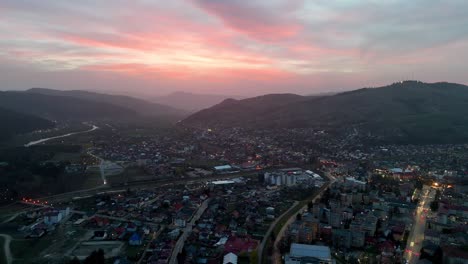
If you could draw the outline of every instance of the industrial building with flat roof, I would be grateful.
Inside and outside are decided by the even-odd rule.
[[[326,246],[322,246],[302,244],[292,243],[290,249],[290,253],[285,256],[285,264],[301,264],[305,263],[309,264],[332,264],[333,262],[331,255],[330,248]]]

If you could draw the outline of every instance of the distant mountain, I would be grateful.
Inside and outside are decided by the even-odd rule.
[[[184,124],[205,127],[215,127],[220,126],[224,127],[233,126],[255,126],[259,118],[266,116],[272,111],[290,104],[299,102],[307,99],[308,97],[292,94],[270,94],[241,100],[227,99],[220,103],[210,108],[202,110],[190,116],[183,121]]]
[[[120,95],[114,95],[91,92],[90,91],[76,90],[66,91],[42,88],[32,88],[26,91],[29,93],[48,95],[72,97],[85,100],[104,103],[126,108],[131,110],[142,116],[157,117],[175,121],[179,120],[187,115],[186,111],[181,110],[168,106],[169,105],[155,103],[133,97]]]
[[[0,106],[7,109],[25,114],[37,116],[50,120],[73,120],[77,121],[90,120],[114,119],[118,120],[131,119],[139,116],[136,112],[130,109],[118,106],[112,104],[63,96],[44,95],[44,94],[24,92],[0,92]]]
[[[228,98],[240,99],[243,97],[235,96],[220,95],[208,94],[198,94],[183,92],[175,92],[168,95],[155,98],[153,101],[157,103],[165,104],[170,105],[176,108],[185,110],[192,113],[203,109],[208,108],[219,103]]]
[[[0,129],[0,140],[3,140],[12,136],[18,134],[26,133],[41,129],[45,129],[54,127],[54,123],[48,120],[38,117],[30,115],[20,113],[5,109],[0,107],[0,121],[2,125],[2,129]]]
[[[370,136],[377,140],[384,141],[406,143],[439,143],[468,142],[468,86],[450,83],[424,83],[416,81],[407,81],[378,88],[366,88],[329,96],[304,98],[300,100],[291,100],[291,95],[275,95],[275,102],[285,102],[281,104],[268,101],[262,102],[262,97],[253,98],[234,102],[226,102],[194,114],[183,120],[182,124],[189,126],[202,127],[231,127],[236,126],[248,128],[291,128],[310,127],[345,134],[352,131],[360,135]]]

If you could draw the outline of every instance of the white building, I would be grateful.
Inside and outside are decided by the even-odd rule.
[[[236,264],[238,263],[238,259],[237,255],[236,255],[233,253],[229,253],[225,255],[223,259],[223,264]]]
[[[214,167],[214,171],[217,173],[222,173],[220,174],[225,173],[231,172],[235,169],[230,165],[222,165],[220,166],[216,166]]]
[[[297,184],[297,175],[295,174],[281,173],[283,172],[277,173],[270,173],[268,172],[264,174],[264,179],[267,184],[276,185],[280,186],[281,185],[292,186]]]
[[[52,212],[47,212],[44,217],[44,223],[48,225],[58,224],[59,223],[66,217],[70,214],[70,208],[68,207],[60,209],[51,211]]]
[[[61,222],[63,218],[63,215],[61,211],[54,211],[47,213],[44,217],[44,223],[48,225],[57,224]]]
[[[181,218],[175,218],[174,221],[174,225],[178,227],[185,227],[186,225],[186,220],[185,220]]]
[[[360,190],[364,190],[366,187],[366,185],[367,183],[363,181],[360,181],[356,179],[353,177],[347,177],[346,176],[345,181],[346,186],[353,188],[356,188]]]
[[[274,215],[275,213],[275,208],[271,207],[267,207],[266,210],[266,214],[269,215]]]
[[[232,180],[219,180],[217,181],[212,181],[211,183],[215,185],[220,185],[233,184],[236,182]]]

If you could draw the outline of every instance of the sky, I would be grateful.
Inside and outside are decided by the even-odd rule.
[[[146,96],[166,94],[175,91],[238,95],[256,95],[268,93],[288,93],[309,94],[340,91],[364,87],[373,87],[408,79],[416,79],[429,82],[444,81],[468,84],[468,15],[468,1],[464,0],[309,0],[108,0],[55,1],[51,0],[0,0],[0,90],[22,90],[34,87],[43,87],[66,90],[78,89]]]

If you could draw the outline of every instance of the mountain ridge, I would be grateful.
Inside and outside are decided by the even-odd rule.
[[[72,97],[49,95],[45,95],[36,93],[16,92],[7,91],[5,92],[0,92],[0,104],[3,108],[22,113],[41,117],[50,120],[58,120],[62,121],[69,120],[79,121],[94,120],[117,118],[133,118],[137,116],[136,112],[126,108],[100,102],[96,102]]]
[[[155,103],[142,99],[124,95],[117,95],[100,93],[83,90],[70,90],[68,91],[45,88],[32,88],[25,91],[27,93],[41,94],[46,95],[59,96],[63,96],[98,102],[101,102],[121,107],[127,108],[141,115],[153,117],[166,117],[170,119],[178,119],[186,116],[186,112],[182,110],[166,105]]]
[[[153,102],[170,104],[177,108],[182,109],[188,112],[193,113],[200,110],[208,108],[220,103],[224,100],[229,98],[238,99],[242,99],[245,97],[239,96],[228,95],[208,94],[200,94],[192,93],[181,91],[177,91],[166,95],[157,97],[152,100]]]
[[[364,88],[328,96],[307,97],[289,102],[280,98],[275,98],[278,102],[283,100],[284,104],[279,103],[267,104],[261,107],[261,112],[251,107],[253,102],[259,102],[258,99],[245,99],[232,104],[219,105],[193,114],[182,121],[182,125],[204,128],[218,128],[241,127],[252,129],[287,128],[315,128],[342,133],[351,128],[371,134],[378,138],[387,139],[403,142],[416,138],[418,133],[424,133],[419,137],[426,141],[443,142],[452,140],[436,139],[445,131],[450,131],[450,136],[456,141],[468,142],[468,133],[458,131],[466,126],[468,131],[468,110],[465,109],[468,104],[468,87],[464,85],[444,82],[432,83],[425,83],[417,81],[407,81],[376,88]]]

